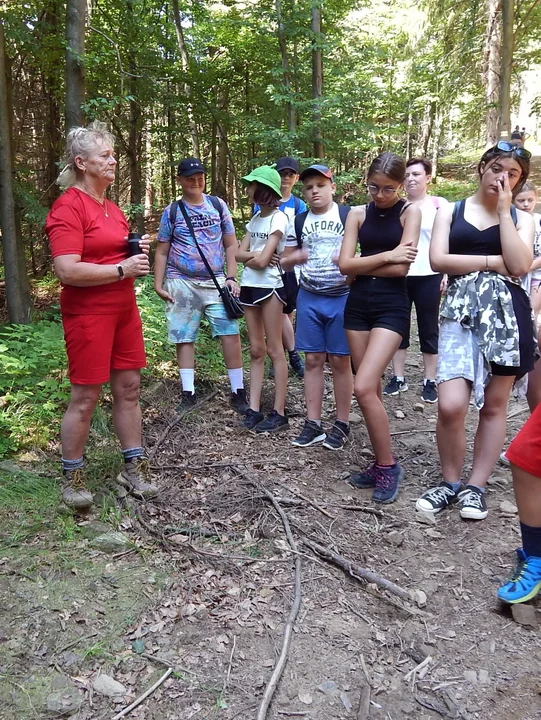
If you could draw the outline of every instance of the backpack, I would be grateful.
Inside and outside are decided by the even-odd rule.
[[[302,248],[302,232],[309,210],[306,210],[296,215],[294,219],[294,224],[295,234],[297,241],[298,248]],[[351,206],[343,205],[338,204],[339,216],[344,228],[347,217],[351,209]]]
[[[301,206],[300,199],[295,195],[293,195],[294,201],[294,214],[296,217],[299,213]]]
[[[455,202],[452,215],[451,228],[453,224],[458,215],[460,208],[462,211],[462,215],[464,215],[465,199]],[[515,206],[511,203],[510,210],[511,217],[515,226],[517,225],[518,221],[517,211]]]
[[[175,200],[170,206],[169,215],[169,219],[171,230],[171,242],[175,241],[174,240],[174,228],[178,210],[179,206],[179,201]],[[205,196],[208,198],[213,206],[218,212],[220,216],[220,222],[223,222],[223,207],[218,197],[210,195]]]

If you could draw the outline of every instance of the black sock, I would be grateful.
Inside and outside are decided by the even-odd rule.
[[[521,536],[522,534],[523,550],[527,557],[533,556],[534,557],[541,557],[541,527],[534,527],[526,525],[520,522]]]

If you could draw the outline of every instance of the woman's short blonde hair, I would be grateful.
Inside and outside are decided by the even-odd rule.
[[[104,143],[114,148],[115,142],[115,137],[108,131],[107,126],[103,123],[96,120],[85,127],[80,126],[72,128],[67,135],[66,144],[65,166],[57,178],[57,184],[65,188],[71,187],[76,181],[78,172],[74,162],[76,156],[87,157],[93,149],[94,150],[99,143]]]

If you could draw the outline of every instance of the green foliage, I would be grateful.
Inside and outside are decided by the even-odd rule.
[[[0,529],[0,547],[6,547],[20,544],[28,538],[33,537],[43,529],[49,527],[57,522],[56,515],[59,499],[58,482],[53,478],[22,471],[9,474],[0,469]],[[64,536],[70,535],[64,520],[58,520],[62,525],[62,532]]]

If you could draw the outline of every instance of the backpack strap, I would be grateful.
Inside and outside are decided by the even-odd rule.
[[[295,233],[297,241],[298,248],[302,248],[302,241],[301,237],[303,228],[308,214],[308,209],[296,215],[294,219],[294,225]]]
[[[339,216],[343,226],[345,227],[347,217],[351,209],[351,206],[338,204]]]
[[[177,214],[179,206],[179,201],[175,200],[170,206],[169,215],[170,231],[171,229],[170,243],[172,243],[174,239],[174,231]]]
[[[399,213],[399,217],[403,216],[402,215],[408,207],[414,204],[408,201],[405,201],[405,202]]]
[[[207,197],[213,206],[218,212],[220,216],[220,220],[222,223],[223,219],[223,208],[222,203],[218,197],[216,196],[208,195]]]
[[[516,208],[513,203],[512,205],[511,203],[510,210],[511,217],[516,228],[518,221],[518,217]]]
[[[296,195],[293,195],[294,199],[294,211],[295,217],[299,212],[301,207],[300,200]]]
[[[435,196],[430,196],[433,204],[436,209],[437,210],[438,210],[440,206],[439,197]]]

